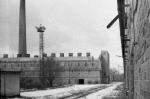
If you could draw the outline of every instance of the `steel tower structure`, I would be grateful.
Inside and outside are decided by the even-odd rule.
[[[37,32],[39,32],[39,57],[42,58],[43,58],[44,52],[44,33],[46,29],[45,27],[40,24],[40,26],[38,28],[36,25]]]

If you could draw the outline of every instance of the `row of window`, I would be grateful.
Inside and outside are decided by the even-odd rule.
[[[94,66],[99,65],[94,62],[61,62],[60,65],[63,66]]]

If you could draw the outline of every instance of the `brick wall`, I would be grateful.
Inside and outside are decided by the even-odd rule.
[[[77,84],[79,79],[83,79],[85,84],[100,83],[101,77],[100,79],[100,75],[101,65],[100,65],[98,60],[88,59],[89,57],[87,58],[80,57],[78,60],[77,56],[76,58],[70,57],[72,58],[58,60],[56,59],[52,60],[48,58],[45,58],[44,61],[43,65],[40,65],[40,60],[37,58],[4,58],[0,59],[0,69],[9,71],[9,70],[13,71],[14,70],[20,70],[21,72],[21,81],[20,79],[21,88],[32,88],[49,87],[53,85],[56,86],[65,85],[70,83],[71,84]],[[83,59],[81,61],[80,59],[80,58]],[[42,76],[41,74],[42,72]]]
[[[132,99],[132,92],[134,92],[134,99],[150,99],[150,0],[125,0],[125,4],[129,4],[129,7],[126,7],[126,11],[128,18],[127,22],[128,26],[127,30],[125,30],[127,35],[130,40],[127,45],[129,46],[127,50],[128,52],[127,54],[128,62],[126,66],[126,71],[127,75],[126,76],[127,82],[127,87],[129,90],[129,98]]]

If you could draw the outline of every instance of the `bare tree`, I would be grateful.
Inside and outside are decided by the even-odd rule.
[[[60,75],[60,71],[64,70],[63,69],[60,65],[60,62],[54,59],[56,58],[53,57],[49,57],[46,61],[46,69],[48,77],[47,81],[49,84],[51,88],[53,86],[53,82],[56,78],[57,77]]]
[[[116,68],[111,68],[110,71],[110,78],[111,82],[118,81],[123,81],[123,76],[124,78],[123,73],[119,73]]]

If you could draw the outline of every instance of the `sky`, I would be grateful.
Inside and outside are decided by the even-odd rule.
[[[121,47],[119,27],[119,23],[118,21],[109,29],[106,28],[107,24],[117,15],[117,0],[26,0],[26,20],[27,42],[27,52],[32,56],[39,53],[39,34],[36,30],[35,26],[39,26],[39,24],[45,25],[46,29],[44,33],[44,38],[45,52],[49,55],[54,52],[59,56],[59,53],[65,53],[65,57],[69,52],[75,53],[82,52],[84,56],[86,52],[90,52],[93,57],[98,58],[102,50],[107,50],[110,55],[110,64],[111,68],[118,68],[118,65],[122,66],[122,58],[115,56],[117,55],[121,55]],[[18,48],[19,26],[19,0],[0,0],[0,31],[1,29],[0,36],[0,55],[7,53],[11,57],[15,57],[18,52]]]

